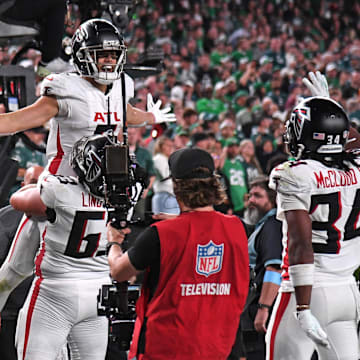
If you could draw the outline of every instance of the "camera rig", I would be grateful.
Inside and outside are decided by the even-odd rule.
[[[127,282],[119,282],[113,281],[113,285],[102,285],[98,297],[98,315],[105,315],[109,320],[109,341],[117,344],[120,350],[124,351],[129,350],[136,317],[135,305],[140,293],[140,285],[131,285]]]
[[[121,76],[122,91],[123,97],[122,101],[123,109],[123,141],[120,145],[112,130],[108,130],[107,135],[110,140],[110,144],[105,145],[104,174],[103,178],[105,206],[109,209],[109,217],[111,226],[120,229],[125,228],[130,221],[129,211],[135,206],[143,191],[148,184],[148,177],[146,172],[136,161],[135,155],[130,155],[127,138],[126,105],[126,96],[125,77],[123,72]],[[99,292],[98,299],[98,314],[107,316],[109,320],[109,341],[117,343],[120,350],[129,350],[136,317],[135,304],[140,292],[139,286],[130,286],[128,281],[118,282],[113,280],[111,285],[103,285]],[[127,248],[127,241],[123,241],[122,246],[124,252]],[[110,110],[108,113],[108,124],[110,127]]]
[[[109,211],[110,225],[118,229],[125,228],[130,221],[129,216],[129,212],[135,205],[147,183],[147,175],[144,169],[137,164],[134,156],[129,154],[129,149],[126,141],[127,137],[124,136],[125,141],[121,144],[118,143],[111,129],[106,134],[111,141],[111,144],[105,145],[104,170],[103,180],[105,204]],[[118,282],[113,280],[111,285],[102,285],[97,298],[98,306],[98,315],[106,316],[109,321],[109,341],[117,344],[120,350],[125,351],[129,349],[136,317],[135,305],[140,293],[140,286],[134,285],[129,285],[128,281],[122,282]],[[121,245],[124,251],[127,247],[126,242]]]
[[[146,171],[137,163],[135,155],[130,155],[127,143],[120,144],[116,143],[116,138],[113,144],[105,146],[105,164],[104,191],[105,205],[109,210],[109,214],[111,225],[118,229],[125,228],[129,221],[129,213],[135,205],[148,183],[148,179]],[[126,138],[125,133],[123,138]]]

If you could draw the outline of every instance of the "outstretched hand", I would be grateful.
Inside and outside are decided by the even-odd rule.
[[[315,72],[317,73],[310,72],[308,73],[309,79],[305,77],[301,80],[304,84],[309,90],[312,96],[317,96],[330,97],[329,92],[327,80],[325,76],[318,71]]]
[[[159,100],[155,103],[154,103],[152,95],[149,93],[147,95],[147,111],[152,113],[154,116],[155,120],[155,124],[166,122],[174,122],[176,121],[176,117],[174,113],[170,112],[172,108],[168,107],[164,108],[165,109],[160,109],[162,102],[163,101]]]

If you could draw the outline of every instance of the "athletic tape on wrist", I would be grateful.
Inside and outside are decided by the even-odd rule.
[[[294,287],[299,286],[313,285],[314,279],[314,264],[297,264],[295,265],[289,266],[289,272],[290,278]]]
[[[279,286],[280,286],[281,282],[281,275],[280,273],[275,271],[267,270],[265,273],[263,280],[263,282],[270,282],[275,284]]]

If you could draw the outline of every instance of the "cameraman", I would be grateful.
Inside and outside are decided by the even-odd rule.
[[[145,280],[137,306],[137,317],[129,359],[159,359],[180,358],[184,360],[208,358],[226,359],[234,342],[240,315],[246,299],[248,286],[248,261],[247,238],[242,223],[237,217],[224,215],[213,210],[213,205],[223,201],[223,191],[217,178],[214,174],[214,163],[209,153],[197,148],[184,148],[173,153],[168,160],[174,186],[174,191],[182,212],[179,216],[153,224],[137,238],[133,247],[123,254],[121,244],[129,229],[118,230],[108,225],[108,257],[112,278],[118,281],[125,281],[142,270],[146,270]]]

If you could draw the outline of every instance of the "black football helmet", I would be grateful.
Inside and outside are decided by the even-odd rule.
[[[74,66],[78,73],[86,77],[93,77],[98,83],[107,85],[111,84],[114,80],[119,79],[124,65],[126,61],[126,47],[122,36],[117,28],[107,20],[101,19],[92,19],[81,24],[74,34],[72,40],[72,55]],[[99,55],[106,51],[115,52],[117,60],[115,66],[113,63],[103,64],[100,67],[98,61]]]
[[[293,110],[289,119],[286,124],[286,131],[284,135],[284,139],[291,154],[297,159],[307,157],[311,157],[311,154],[329,155],[343,152],[348,138],[350,122],[348,117],[341,105],[329,98],[317,96],[304,99]]]
[[[112,145],[116,144],[116,140],[110,134],[106,133],[102,135],[85,136],[81,138],[73,145],[70,157],[70,165],[74,170],[78,177],[80,182],[85,188],[89,192],[94,196],[98,198],[105,198],[105,166],[106,168],[105,159],[105,145]]]

